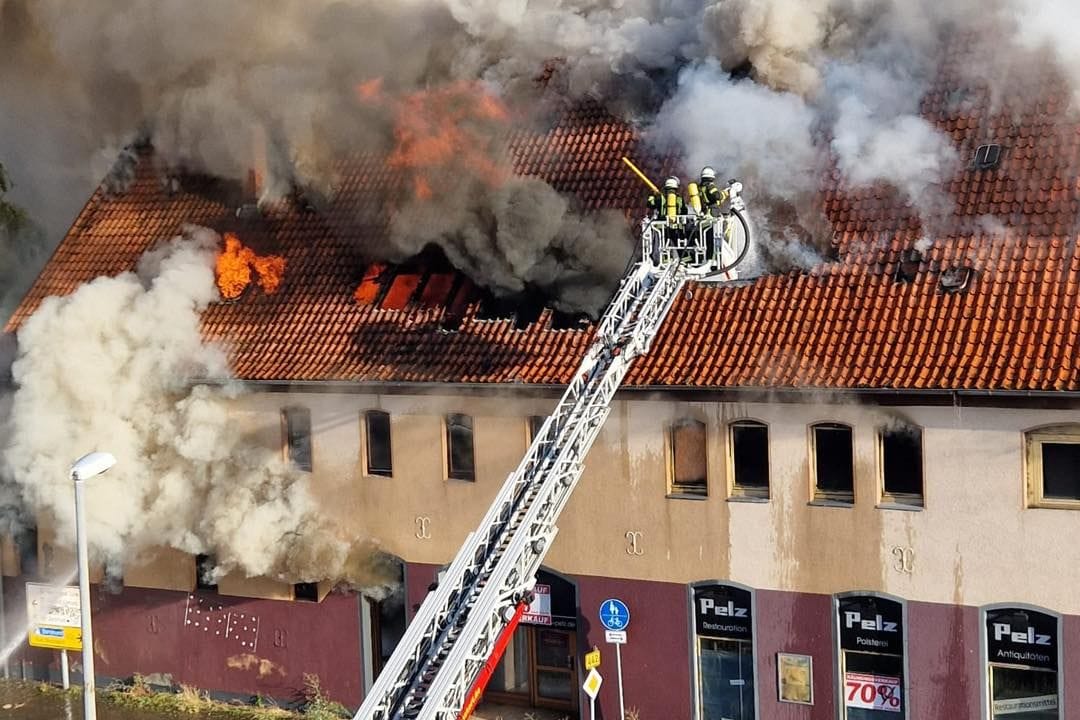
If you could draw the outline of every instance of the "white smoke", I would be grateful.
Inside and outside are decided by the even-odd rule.
[[[214,553],[221,570],[236,568],[250,575],[296,580],[345,580],[362,585],[391,584],[371,543],[346,543],[322,523],[305,474],[294,471],[275,451],[248,440],[227,409],[236,388],[191,384],[198,379],[228,379],[230,372],[221,350],[202,341],[199,313],[219,298],[212,269],[221,238],[207,229],[194,229],[144,256],[136,272],[95,279],[64,298],[48,298],[19,329],[11,430],[3,461],[4,476],[18,484],[30,509],[55,521],[60,538],[73,538],[71,485],[66,472],[76,454],[106,448],[119,459],[114,469],[95,480],[87,496],[90,537],[96,550],[116,569],[148,548],[165,545],[191,553]]]

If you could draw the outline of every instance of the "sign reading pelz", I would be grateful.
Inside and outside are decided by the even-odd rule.
[[[1000,608],[986,612],[986,629],[989,662],[1026,666],[1049,670],[1058,670],[1058,618],[1032,610],[1013,608]]]
[[[903,607],[901,603],[885,598],[872,596],[841,597],[838,602],[838,618],[841,649],[845,650],[883,653],[903,655]]]
[[[748,641],[752,639],[752,608],[750,591],[729,585],[713,584],[694,587],[694,605],[695,625],[698,636],[728,638]]]

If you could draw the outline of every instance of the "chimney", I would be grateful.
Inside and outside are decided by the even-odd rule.
[[[246,192],[251,201],[258,203],[265,189],[268,167],[268,161],[267,134],[264,126],[260,123],[254,123],[251,130],[251,142],[247,180]]]

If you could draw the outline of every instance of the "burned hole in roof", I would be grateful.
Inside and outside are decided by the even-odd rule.
[[[909,283],[914,281],[918,274],[919,268],[923,258],[922,254],[917,248],[910,248],[902,251],[900,253],[893,276],[895,282]]]
[[[939,282],[942,289],[946,292],[961,292],[967,289],[973,274],[973,268],[964,266],[958,266],[949,268],[943,269],[939,278]]]

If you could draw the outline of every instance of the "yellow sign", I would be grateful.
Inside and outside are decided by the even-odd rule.
[[[50,626],[33,626],[28,633],[28,641],[31,646],[50,649],[78,651],[82,650],[81,628]]]
[[[601,662],[600,650],[595,649],[585,654],[585,669],[590,670],[600,666]]]
[[[594,669],[590,670],[588,675],[583,685],[583,689],[585,692],[591,699],[596,697],[602,683],[602,676]]]

